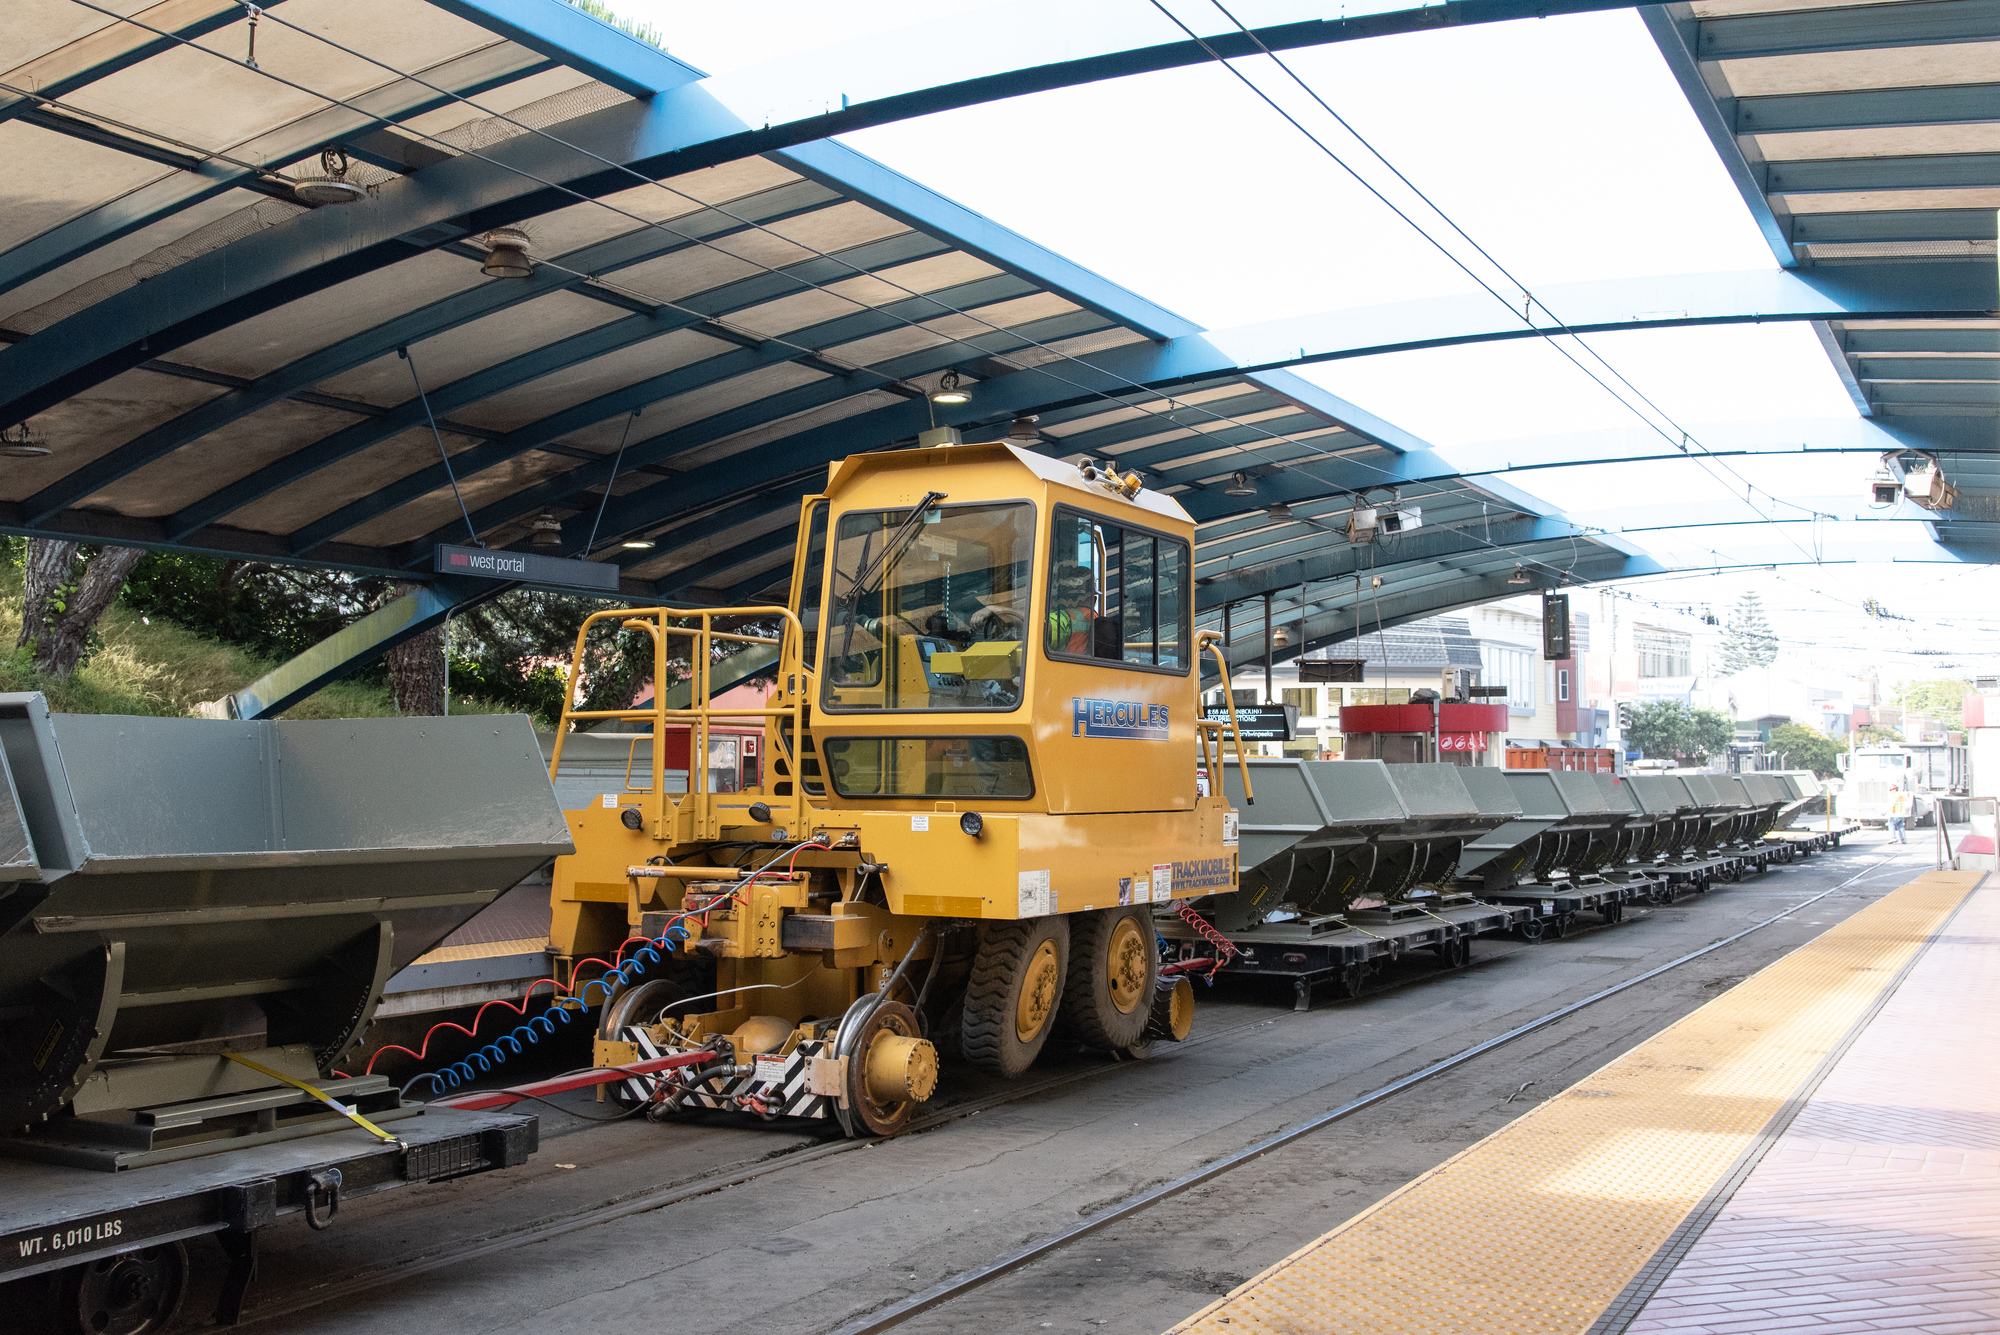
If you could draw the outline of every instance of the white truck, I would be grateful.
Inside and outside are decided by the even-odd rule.
[[[1846,780],[1837,798],[1837,815],[1867,825],[1884,826],[1889,813],[1890,785],[1899,785],[1912,799],[1909,824],[1914,827],[1929,823],[1939,798],[1963,797],[1968,791],[1968,748],[1940,740],[1935,742],[1862,746],[1840,756],[1838,764]]]

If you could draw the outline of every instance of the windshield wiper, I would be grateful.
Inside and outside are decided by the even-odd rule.
[[[842,650],[842,657],[849,656],[854,629],[856,608],[860,598],[873,591],[921,531],[926,513],[939,501],[947,498],[947,493],[928,491],[923,498],[888,536],[879,555],[871,562],[868,557],[869,540],[873,535],[865,535],[855,574],[851,576],[848,590],[842,597],[842,607],[846,624]]]

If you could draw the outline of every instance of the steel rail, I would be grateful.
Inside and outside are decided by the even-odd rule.
[[[402,1263],[366,1269],[330,1282],[289,1301],[282,1299],[243,1314],[238,1326],[245,1327],[293,1315],[341,1298],[378,1291],[383,1285],[456,1264],[702,1197],[807,1163],[943,1127],[986,1110],[1100,1076],[1129,1064],[1118,1062],[1066,1072],[944,1108],[916,1119],[896,1137],[838,1138],[815,1146],[771,1154],[714,1169],[515,1231],[475,1238],[464,1244],[429,1252]],[[1183,1049],[1219,1040],[1249,1029],[1280,1023],[1292,1013],[1264,1016],[1194,1036],[1175,1046]],[[440,1108],[465,1105],[438,1103]]]
[[[248,1328],[361,1294],[378,1292],[383,1286],[448,1267],[689,1201],[833,1156],[885,1143],[888,1136],[837,1140],[732,1164],[519,1229],[475,1238],[390,1265],[366,1268],[316,1287],[312,1293],[282,1298],[243,1314],[239,1325]],[[901,1135],[926,1133],[987,1110],[1122,1070],[1128,1063],[1108,1063],[1021,1084],[914,1119]],[[923,1308],[892,1307],[867,1318],[872,1324],[840,1328],[836,1335],[889,1328],[1035,1258],[1011,1256],[973,1273],[980,1277],[926,1302]],[[1829,890],[1726,939],[1574,1004],[1584,1006],[1738,939],[1851,884],[1892,859],[1884,859]],[[1287,1010],[1202,1033],[1174,1046],[1178,1050],[1201,1046],[1255,1028],[1288,1022],[1301,1013]],[[1036,1256],[1116,1220],[1095,1215],[1081,1227],[1034,1245]],[[1464,1060],[1554,1019],[1546,1016],[1444,1061]],[[1120,1218],[1172,1193],[1163,1188],[1113,1209]],[[1367,989],[1365,998],[1427,981],[1429,973]],[[1222,1162],[1235,1167],[1269,1148],[1261,1143]],[[1427,1068],[1387,1089],[1398,1091],[1438,1070]],[[1470,969],[1510,958],[1512,953],[1471,960]],[[1595,924],[1568,935],[1572,937],[1607,930],[1618,924]],[[1624,921],[1640,921],[1651,915],[1642,911]],[[1387,1096],[1379,1090],[1363,1099]]]
[[[1019,1247],[994,1261],[952,1277],[878,1311],[835,1328],[829,1335],[870,1335],[890,1329],[1087,1236],[1244,1165],[1536,1031],[1738,941],[1841,890],[1896,859],[1892,856],[1873,864],[1844,881],[1747,928],[1471,1046],[1105,1210],[1059,1232]]]

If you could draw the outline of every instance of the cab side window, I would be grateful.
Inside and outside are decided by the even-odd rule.
[[[1115,662],[1142,669],[1182,672],[1187,666],[1191,613],[1188,547],[1180,540],[1060,508],[1054,518],[1045,633],[1045,650],[1053,657]]]

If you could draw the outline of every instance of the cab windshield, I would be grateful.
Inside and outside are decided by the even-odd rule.
[[[823,707],[832,710],[1012,710],[1021,704],[1035,512],[1026,502],[850,512],[839,517],[832,547],[823,654]]]

